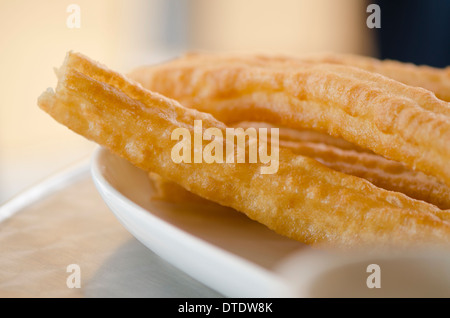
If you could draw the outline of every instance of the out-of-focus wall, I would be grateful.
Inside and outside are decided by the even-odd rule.
[[[0,26],[2,33],[0,40],[0,64],[1,70],[0,83],[3,91],[0,97],[1,112],[0,123],[1,131],[0,140],[2,144],[14,146],[18,143],[29,142],[34,138],[45,139],[57,137],[54,132],[54,122],[35,106],[37,97],[46,87],[54,86],[56,79],[52,68],[59,66],[68,50],[80,51],[118,70],[125,71],[139,63],[135,58],[141,56],[144,49],[150,54],[150,44],[156,36],[151,34],[152,26],[148,21],[154,21],[157,16],[154,9],[143,0],[128,1],[110,0],[102,0],[90,1],[86,0],[68,1],[45,0],[35,1],[16,0],[0,2]],[[81,27],[77,29],[69,29],[66,24],[66,19],[71,14],[66,12],[66,7],[72,3],[78,4],[81,10]],[[147,35],[148,43],[143,42],[143,35]],[[149,1],[156,6],[160,1]],[[146,25],[140,25],[143,21]]]
[[[73,50],[82,52],[117,70],[125,71],[151,58],[152,54],[157,52],[158,25],[162,23],[162,17],[158,13],[162,1],[88,0],[37,0],[0,1],[0,85],[1,89],[0,100],[0,203],[19,191],[29,186],[53,172],[91,153],[94,145],[75,134],[57,123],[37,107],[37,97],[48,87],[55,87],[56,79],[53,69],[61,64],[67,51]],[[71,13],[66,11],[68,6],[74,3],[80,7],[81,27],[72,29],[67,27],[66,21]]]
[[[374,54],[373,39],[374,31],[366,27],[366,19],[369,14],[366,11],[368,2],[360,0],[244,0],[193,0],[189,11],[191,26],[189,37],[190,47],[194,49],[216,50],[276,52],[290,54],[298,54],[322,51],[329,51],[366,54],[370,55]]]

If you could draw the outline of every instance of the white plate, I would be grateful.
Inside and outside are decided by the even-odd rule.
[[[442,253],[424,253],[385,255],[353,255],[333,254],[316,251],[298,242],[279,236],[262,225],[249,219],[243,214],[231,209],[213,204],[178,204],[149,200],[153,190],[146,173],[100,147],[94,154],[91,171],[95,184],[104,200],[126,229],[147,247],[183,271],[208,286],[229,297],[427,297],[450,296],[450,260]],[[383,288],[368,288],[367,281],[370,274],[366,268],[376,262],[383,272]]]

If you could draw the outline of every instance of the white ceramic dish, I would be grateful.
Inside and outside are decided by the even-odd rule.
[[[429,251],[422,253],[387,255],[337,255],[316,251],[298,242],[279,236],[262,225],[249,219],[244,215],[234,210],[213,204],[181,204],[153,201],[149,198],[153,190],[146,173],[100,147],[95,152],[91,166],[93,179],[101,195],[110,208],[127,230],[146,246],[171,263],[191,276],[228,297],[428,297],[450,296],[450,262],[446,254],[439,252],[431,255]],[[366,267],[373,263],[379,264],[383,273],[382,288],[368,288],[367,281],[369,274]]]

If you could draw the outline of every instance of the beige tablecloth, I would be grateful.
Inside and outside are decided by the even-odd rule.
[[[221,297],[221,295],[203,285],[167,263],[139,242],[125,230],[102,200],[89,175],[86,172],[82,178],[63,189],[55,192],[26,207],[9,218],[0,223],[0,297]],[[79,265],[81,288],[69,288],[67,282],[75,272],[66,270],[70,264]]]

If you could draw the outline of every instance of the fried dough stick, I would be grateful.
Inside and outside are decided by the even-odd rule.
[[[187,61],[204,64],[216,64],[224,61],[244,63],[248,65],[261,66],[281,66],[293,68],[303,65],[305,63],[328,64],[340,64],[359,68],[371,72],[380,74],[410,86],[421,87],[434,93],[439,98],[450,103],[450,66],[443,68],[437,68],[424,65],[418,65],[392,60],[381,60],[366,56],[348,54],[328,53],[322,53],[299,56],[276,55],[260,54],[217,54],[195,53],[186,53],[183,58],[171,62],[173,63],[180,62],[181,65]],[[148,68],[144,66],[131,72],[130,76],[139,75],[140,70]]]
[[[236,128],[238,127],[246,129],[251,127],[256,129],[263,128],[269,128],[268,132],[270,136],[270,128],[278,128],[279,139],[283,141],[306,142],[318,143],[333,146],[340,149],[347,150],[352,150],[360,152],[367,152],[372,153],[370,150],[359,147],[341,138],[337,138],[324,133],[322,133],[309,129],[296,129],[281,127],[264,122],[242,121],[241,122],[233,123],[229,125]]]
[[[357,152],[352,150],[343,150],[329,145],[305,142],[280,142],[280,146],[288,147],[296,154],[313,158],[334,170],[338,171],[365,179],[377,186],[387,190],[401,192],[412,198],[425,201],[435,205],[442,209],[450,209],[450,188],[433,177],[425,174],[419,171],[413,171],[402,164],[385,158],[375,154]]]
[[[287,149],[280,149],[280,165],[277,173],[261,175],[260,171],[263,165],[259,163],[235,164],[223,163],[199,164],[187,163],[175,164],[171,157],[171,150],[175,142],[169,138],[174,129],[184,127],[193,133],[194,119],[202,120],[204,128],[212,127],[224,130],[226,126],[208,114],[181,106],[178,102],[141,88],[121,75],[98,64],[79,54],[69,53],[63,65],[58,72],[58,84],[55,91],[48,90],[41,95],[38,101],[39,106],[55,119],[72,130],[101,145],[146,171],[152,171],[200,196],[220,204],[234,208],[282,235],[307,243],[347,247],[373,244],[378,246],[407,245],[416,245],[422,242],[435,242],[448,243],[450,239],[450,223],[441,219],[449,213],[421,201],[413,200],[402,194],[383,190],[362,179],[337,172],[309,158],[295,155]]]
[[[373,72],[381,74],[398,81],[411,86],[415,86],[424,88],[435,93],[437,97],[445,101],[450,102],[450,66],[442,69],[423,65],[415,65],[411,63],[406,63],[393,60],[381,60],[369,57],[356,55],[328,53],[326,54],[316,54],[301,58],[302,61],[317,63],[327,63],[348,65],[353,66]]]
[[[342,65],[310,63],[299,64],[294,67],[280,64],[261,66],[256,63],[247,63],[246,59],[239,61],[235,57],[229,58],[223,57],[204,63],[202,59],[187,58],[153,67],[141,68],[131,73],[131,77],[142,84],[146,89],[157,91],[164,95],[177,100],[185,106],[209,113],[227,124],[239,121],[262,121],[293,128],[307,128],[342,138],[363,148],[367,148],[386,158],[403,163],[414,170],[418,170],[436,177],[450,187],[450,104],[439,99],[431,92],[421,88],[408,86],[384,76],[353,67]]]
[[[308,130],[298,130],[281,127],[279,130],[280,146],[290,148],[294,153],[313,158],[333,169],[341,172],[363,178],[377,186],[387,190],[401,192],[412,198],[422,200],[435,205],[442,209],[450,209],[450,187],[439,181],[435,178],[418,171],[411,170],[402,163],[390,160],[349,143],[342,139],[334,138],[328,135]],[[271,124],[259,122],[240,122],[233,125],[234,127],[249,128],[275,128]]]
[[[378,187],[388,190],[404,193],[411,198],[421,200],[433,204],[442,209],[450,209],[450,188],[433,177],[424,174],[418,171],[413,171],[402,164],[385,158],[375,154],[340,148],[336,145],[330,145],[323,142],[330,140],[321,138],[318,142],[314,135],[312,137],[301,130],[298,134],[281,128],[279,145],[289,149],[296,154],[312,158],[337,171],[366,179]],[[185,192],[177,185],[152,174],[150,177],[157,190],[156,198],[160,200],[197,201],[195,197]],[[250,128],[272,127],[269,124],[245,122],[234,125],[245,129]],[[178,193],[175,199],[174,193]]]

